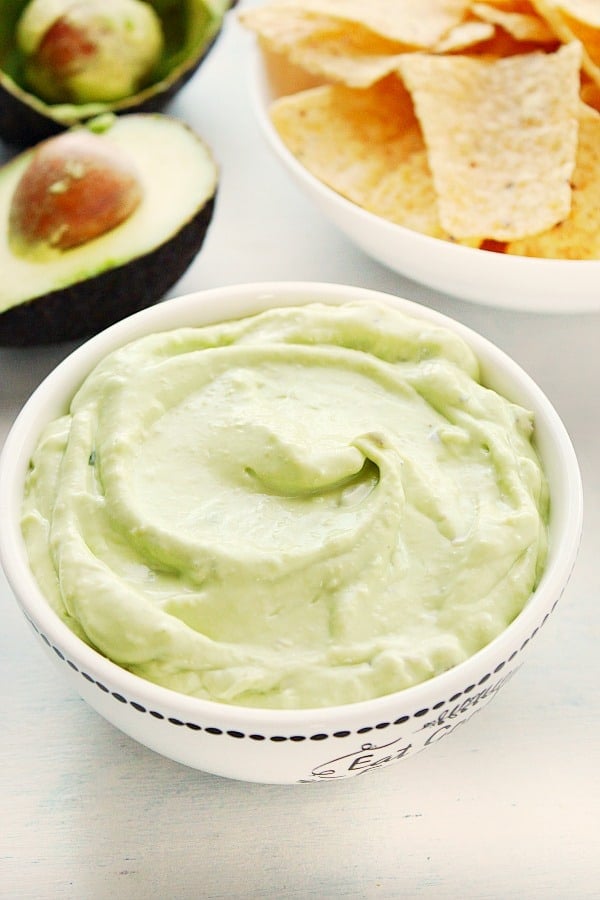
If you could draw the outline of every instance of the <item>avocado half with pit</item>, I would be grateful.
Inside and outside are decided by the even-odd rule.
[[[213,215],[218,183],[218,167],[206,143],[182,121],[158,113],[103,117],[49,139],[17,156],[0,169],[0,344],[18,346],[73,340],[90,336],[122,318],[158,301],[182,275],[201,249]],[[86,179],[97,178],[98,189],[86,190]],[[64,146],[69,140],[77,146],[65,156]],[[63,168],[56,170],[57,149]]]
[[[143,2],[152,8],[162,35],[160,49],[154,61],[132,94],[114,99],[95,101],[52,100],[42,97],[28,74],[29,56],[24,52],[17,34],[24,11],[33,0],[0,0],[0,138],[12,145],[24,147],[31,146],[48,137],[105,113],[124,114],[136,112],[160,112],[195,73],[215,42],[222,28],[225,12],[235,4],[235,0],[148,0]],[[106,82],[123,66],[123,56],[113,57]],[[69,6],[74,0],[48,0],[49,15],[55,7]],[[57,55],[64,59],[64,52],[71,52],[72,42],[58,46]],[[78,7],[86,5],[76,1]]]

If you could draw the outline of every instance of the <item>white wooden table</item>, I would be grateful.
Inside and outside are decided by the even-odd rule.
[[[581,462],[585,493],[585,526],[581,550],[572,580],[558,608],[537,639],[524,666],[482,715],[424,754],[369,775],[341,783],[292,787],[251,785],[210,776],[165,760],[119,733],[69,691],[33,639],[0,574],[0,898],[77,898],[83,900],[168,898],[470,898],[564,900],[600,897],[600,670],[598,651],[600,644],[600,314],[559,316],[504,312],[455,300],[411,283],[367,258],[322,218],[297,191],[272,157],[254,122],[247,80],[249,39],[232,14],[214,53],[169,109],[205,136],[221,164],[221,182],[216,213],[204,249],[172,294],[237,282],[278,279],[322,280],[367,286],[406,296],[450,314],[489,337],[525,366],[553,401],[570,432]],[[72,347],[63,345],[42,349],[0,350],[0,443],[24,401],[42,378]]]

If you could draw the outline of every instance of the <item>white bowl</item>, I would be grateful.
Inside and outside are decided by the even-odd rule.
[[[252,51],[251,89],[253,106],[260,126],[270,149],[298,186],[327,218],[367,254],[400,274],[451,296],[485,305],[524,311],[559,313],[597,312],[600,308],[600,260],[566,260],[520,257],[476,249],[424,235],[383,219],[361,208],[327,186],[307,170],[286,147],[269,118],[268,110],[272,100],[311,85],[311,79],[298,70],[285,65],[277,56],[264,53],[254,43]]]
[[[283,282],[230,286],[169,300],[123,320],[76,349],[38,387],[17,417],[0,456],[0,507],[3,519],[0,534],[0,558],[17,600],[40,643],[78,693],[109,722],[151,749],[189,766],[228,777],[271,783],[305,782],[346,778],[403,759],[446,737],[488,703],[521,666],[531,642],[553,610],[569,578],[579,545],[582,517],[582,489],[577,460],[566,430],[547,398],[522,369],[489,341],[441,314],[411,302],[369,290],[339,285]],[[44,424],[63,412],[85,376],[106,353],[142,335],[186,325],[198,325],[249,315],[270,307],[302,304],[317,300],[333,304],[359,300],[384,302],[413,315],[455,330],[470,344],[480,361],[484,382],[535,413],[536,443],[549,483],[551,499],[549,555],[543,578],[520,615],[493,642],[456,667],[416,687],[368,701],[321,709],[283,710],[242,708],[189,697],[155,685],[120,668],[82,642],[50,608],[31,573],[20,526],[24,481],[30,457]]]

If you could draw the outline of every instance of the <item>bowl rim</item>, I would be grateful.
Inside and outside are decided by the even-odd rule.
[[[275,88],[268,70],[268,59],[279,56],[268,51],[255,42],[251,53],[249,88],[251,103],[258,123],[268,146],[298,184],[307,188],[321,210],[327,209],[330,220],[374,257],[389,267],[391,263],[380,250],[381,240],[375,236],[380,234],[390,241],[408,243],[411,251],[429,260],[434,252],[440,263],[476,273],[478,281],[505,279],[509,269],[511,285],[533,283],[540,280],[560,288],[560,301],[544,300],[544,291],[536,289],[528,300],[507,290],[503,304],[481,295],[477,291],[453,290],[447,285],[422,282],[434,288],[485,306],[541,313],[591,313],[600,311],[600,294],[590,290],[584,297],[576,292],[583,284],[592,285],[597,281],[600,268],[600,259],[574,259],[531,257],[503,254],[442,240],[383,218],[358,205],[330,187],[305,167],[284,144],[270,118],[267,108],[271,100],[284,95]],[[396,271],[411,279],[420,279],[398,267]],[[361,241],[355,234],[360,229]]]
[[[456,688],[473,680],[484,669],[490,672],[525,638],[525,643],[538,630],[557,603],[574,567],[581,537],[583,513],[583,494],[581,476],[575,450],[565,427],[546,395],[521,366],[490,340],[447,315],[408,299],[377,290],[325,282],[279,281],[229,285],[188,293],[137,312],[90,338],[66,356],[38,385],[17,415],[0,454],[0,510],[4,511],[0,536],[0,562],[17,601],[29,622],[68,657],[104,681],[149,704],[177,710],[182,716],[210,719],[216,722],[238,722],[250,727],[311,727],[335,720],[358,720],[379,715],[391,706],[427,706],[434,684],[436,693],[451,695]],[[117,665],[79,639],[50,607],[29,568],[18,515],[23,495],[23,480],[31,452],[44,425],[67,405],[77,387],[97,362],[110,351],[142,335],[185,325],[198,325],[238,318],[276,306],[292,306],[318,301],[336,305],[358,300],[383,302],[416,317],[451,329],[467,341],[480,361],[483,381],[494,387],[497,382],[487,377],[490,369],[498,365],[504,383],[516,391],[511,399],[532,399],[538,424],[552,444],[554,471],[548,476],[558,484],[560,518],[551,526],[548,562],[539,584],[522,611],[497,637],[463,662],[425,682],[376,698],[338,706],[285,709],[236,706],[189,696],[155,684]],[[553,550],[560,543],[560,553]]]

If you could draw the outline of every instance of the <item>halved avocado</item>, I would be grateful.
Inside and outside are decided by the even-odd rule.
[[[184,122],[158,113],[102,117],[80,128],[94,132],[135,163],[143,199],[129,217],[108,232],[70,249],[29,256],[16,251],[9,237],[9,222],[14,192],[36,152],[36,147],[23,152],[0,169],[0,344],[22,346],[78,339],[95,333],[127,315],[158,301],[186,270],[202,246],[213,215],[218,183],[218,168],[209,148]]]
[[[146,0],[155,10],[160,20],[164,37],[164,49],[146,84],[134,95],[112,102],[76,104],[68,103],[47,103],[36,95],[27,81],[25,70],[26,60],[16,41],[16,25],[29,0],[0,0],[0,137],[10,144],[23,147],[31,146],[48,137],[106,112],[118,114],[161,111],[175,94],[184,86],[196,71],[214,44],[222,27],[225,12],[236,3],[231,0]]]

